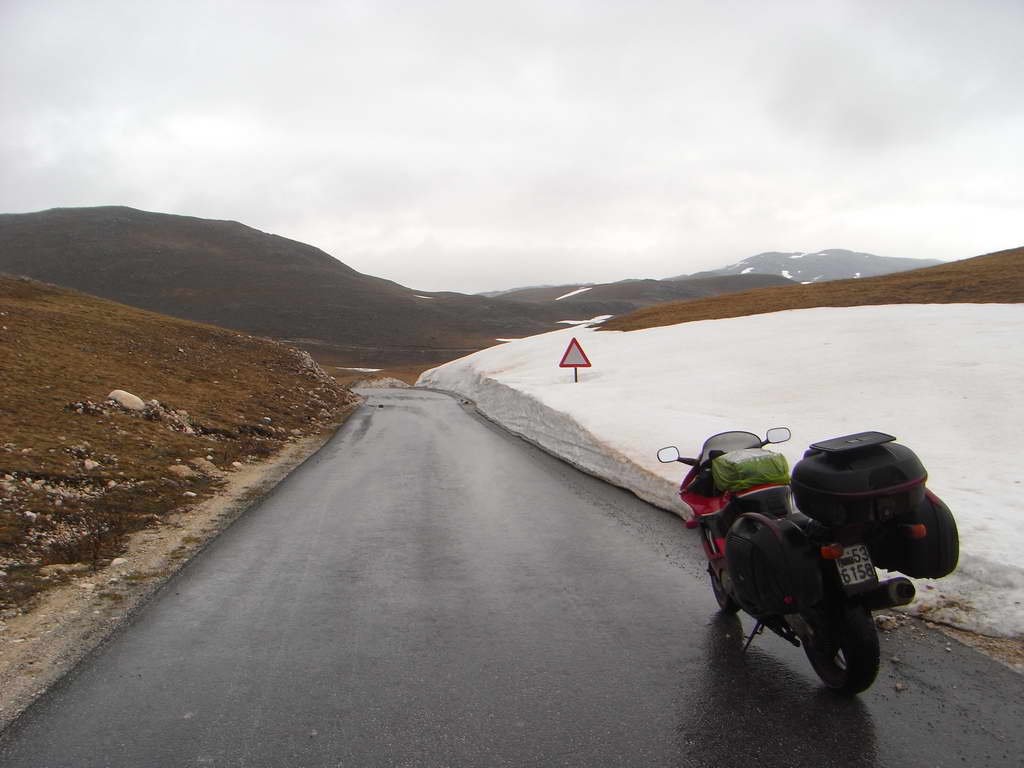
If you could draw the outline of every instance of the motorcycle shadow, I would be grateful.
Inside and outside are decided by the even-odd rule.
[[[695,686],[679,692],[686,718],[677,728],[679,752],[709,764],[738,765],[748,761],[759,766],[821,766],[868,767],[878,765],[874,721],[864,704],[859,699],[842,697],[822,687],[807,665],[811,678],[793,671],[793,660],[783,661],[774,636],[759,636],[745,654],[743,650],[748,631],[737,617],[716,612],[709,620],[702,647],[706,661]],[[758,643],[771,647],[761,651]]]

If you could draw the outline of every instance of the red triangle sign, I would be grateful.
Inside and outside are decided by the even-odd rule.
[[[568,346],[559,365],[564,368],[570,368],[591,367],[591,363],[584,352],[577,339],[573,337]]]

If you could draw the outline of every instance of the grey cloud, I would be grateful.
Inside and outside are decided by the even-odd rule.
[[[1024,194],[1024,163],[1016,147],[1023,117],[1019,3],[698,2],[320,2],[170,3],[157,6],[108,0],[87,3],[10,0],[0,6],[0,125],[0,211],[111,203],[240,221],[320,246],[358,269],[428,288],[494,289],[499,275],[513,284],[676,274],[731,262],[757,251],[846,247],[889,255],[955,257],[1020,243],[1012,208]],[[959,205],[962,225],[933,236]]]

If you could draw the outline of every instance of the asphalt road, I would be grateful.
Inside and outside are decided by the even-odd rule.
[[[740,653],[743,627],[719,616],[703,575],[696,536],[672,516],[568,467],[479,418],[455,399],[428,391],[376,391],[336,437],[181,571],[128,625],[41,699],[0,737],[0,766],[622,766],[1019,766],[1024,758],[1024,678],[935,632],[907,629],[883,637],[883,669],[874,688],[852,701],[823,690],[800,651],[773,636],[759,637],[746,657]]]

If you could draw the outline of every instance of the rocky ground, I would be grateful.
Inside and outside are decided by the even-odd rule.
[[[159,529],[172,517],[180,518],[230,485],[232,476],[306,438],[320,435],[350,411],[359,399],[320,368],[307,353],[278,342],[150,313],[30,280],[0,275],[0,504],[0,621],[7,622],[31,609],[44,594],[81,576],[95,574],[126,555],[128,537],[137,531]]]

